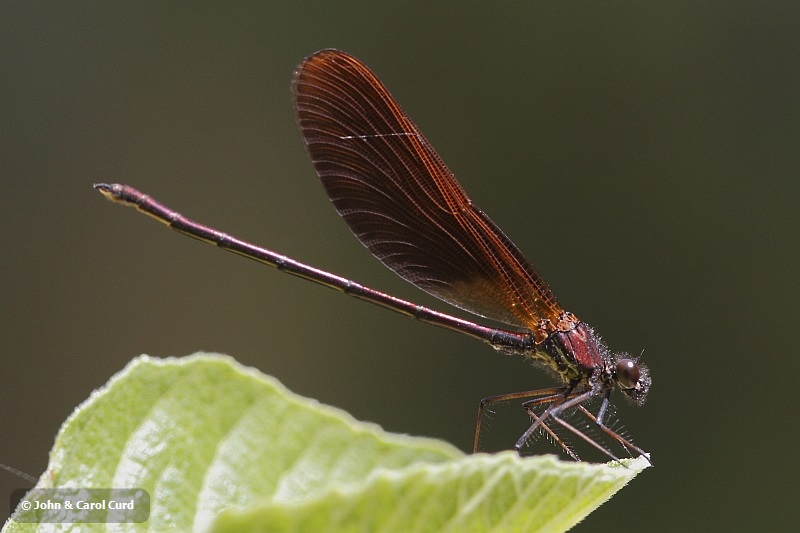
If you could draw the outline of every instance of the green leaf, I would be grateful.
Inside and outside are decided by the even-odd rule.
[[[511,453],[467,456],[443,441],[387,433],[374,424],[359,422],[342,411],[293,394],[276,381],[221,355],[201,354],[179,359],[138,358],[78,408],[62,427],[51,454],[50,464],[36,488],[58,487],[143,488],[151,495],[151,514],[148,523],[124,525],[127,530],[234,531],[560,531],[571,527],[623,486],[648,464],[644,459],[621,464],[600,465],[559,461],[552,457],[520,458]],[[2,531],[38,531],[37,525],[11,521]],[[81,530],[105,530],[105,524],[82,524]],[[76,524],[62,524],[65,531]]]
[[[288,532],[362,531],[407,532],[565,531],[607,499],[646,465],[646,461],[637,462],[637,468],[562,462],[552,456],[521,459],[512,451],[492,456],[484,455],[463,458],[442,464],[414,465],[400,471],[378,469],[359,487],[333,488],[326,496],[290,504],[269,503],[247,511],[224,513],[217,524],[217,532],[247,532],[251,531]]]

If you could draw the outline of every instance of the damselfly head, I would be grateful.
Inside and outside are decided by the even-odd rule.
[[[651,384],[651,379],[648,368],[636,358],[631,358],[626,354],[620,354],[615,357],[613,367],[613,378],[623,393],[637,405],[643,404],[645,400]]]

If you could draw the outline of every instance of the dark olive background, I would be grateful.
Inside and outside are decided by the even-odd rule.
[[[331,46],[349,51],[370,65],[437,148],[476,203],[495,220],[539,268],[565,307],[593,325],[615,350],[642,351],[655,381],[645,407],[618,406],[626,427],[656,463],[580,525],[576,531],[785,530],[796,524],[798,371],[798,203],[800,159],[800,5],[788,2],[689,2],[492,6],[481,3],[248,3],[3,2],[0,8],[0,269],[0,361],[0,461],[38,476],[60,424],[81,401],[140,352],[162,357],[215,349],[277,377],[294,391],[336,406],[393,431],[443,438],[466,450],[470,447],[476,405],[481,396],[552,385],[547,375],[467,338],[406,319],[182,237],[136,213],[107,203],[90,185],[99,180],[122,181],[141,188],[189,216],[333,272],[445,311],[451,310],[390,274],[360,246],[334,212],[317,181],[295,126],[288,92],[293,66],[313,51]],[[510,445],[526,421],[523,414],[496,429]],[[0,470],[3,513],[11,490],[24,484]]]

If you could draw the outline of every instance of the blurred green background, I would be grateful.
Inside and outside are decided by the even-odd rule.
[[[488,7],[485,3],[119,2],[3,2],[0,6],[0,273],[0,461],[39,476],[59,425],[80,402],[137,354],[184,355],[201,349],[225,352],[282,380],[290,388],[395,431],[443,438],[468,451],[480,397],[552,385],[551,377],[467,338],[408,320],[177,235],[142,216],[106,202],[90,185],[103,179],[133,184],[191,217],[304,261],[410,300],[451,311],[389,273],[360,246],[332,209],[309,163],[293,119],[288,85],[294,66],[313,51],[331,46],[356,54],[376,72],[448,163],[475,202],[505,230],[548,280],[564,306],[595,327],[613,349],[644,354],[655,383],[642,409],[619,403],[620,416],[638,444],[652,453],[655,465],[577,527],[575,531],[784,531],[796,527],[798,369],[798,215],[800,155],[800,4],[790,2],[532,3]],[[510,423],[494,424],[495,437],[511,444],[526,422],[521,410]],[[0,470],[0,511],[6,516],[10,491],[25,484]]]

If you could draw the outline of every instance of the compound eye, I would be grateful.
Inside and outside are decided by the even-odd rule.
[[[616,362],[616,379],[622,389],[632,389],[636,387],[640,378],[640,371],[639,367],[635,361],[631,359],[621,359]]]

